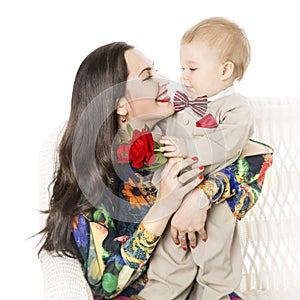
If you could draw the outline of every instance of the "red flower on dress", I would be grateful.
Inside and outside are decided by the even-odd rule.
[[[262,185],[264,181],[265,175],[266,172],[271,165],[272,165],[273,161],[273,156],[270,154],[266,154],[264,158],[265,158],[265,162],[263,163],[260,171],[260,175],[258,179],[257,178],[257,183],[260,185]]]
[[[120,163],[124,163],[129,162],[129,153],[128,155],[130,147],[128,144],[122,143],[124,144],[120,144],[117,150],[117,154],[118,162]]]
[[[123,245],[130,237],[131,236],[124,235],[123,236],[119,236],[113,239],[113,241],[118,241],[122,243]]]

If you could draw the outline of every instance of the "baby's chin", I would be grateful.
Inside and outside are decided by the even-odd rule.
[[[190,89],[184,88],[183,90],[186,95],[191,99],[193,99],[199,96],[194,92],[194,91]]]

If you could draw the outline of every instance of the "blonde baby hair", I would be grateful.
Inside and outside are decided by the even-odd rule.
[[[186,31],[181,40],[181,44],[188,44],[195,40],[205,43],[209,47],[217,50],[221,61],[223,63],[230,61],[234,64],[233,79],[236,80],[241,80],[250,62],[251,53],[250,52],[251,48],[244,30],[235,23],[222,17],[214,17],[203,20]]]

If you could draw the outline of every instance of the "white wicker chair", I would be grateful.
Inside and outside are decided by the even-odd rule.
[[[55,254],[42,251],[40,257],[41,264],[44,283],[44,300],[93,300],[92,294],[87,282],[84,277],[81,265],[78,260],[67,257],[62,257]],[[62,135],[65,123],[63,123],[54,130],[50,134],[46,139],[40,151],[39,164],[40,205],[40,209],[44,210],[48,208],[49,195],[48,186],[52,179],[53,172],[55,165],[56,150],[60,139]],[[46,216],[41,213],[40,222],[41,229],[45,222]]]
[[[243,274],[240,289],[244,294],[246,299],[253,300],[279,300],[283,299],[296,300],[300,299],[300,170],[300,140],[299,136],[300,120],[300,99],[273,99],[249,99],[256,115],[255,126],[255,139],[263,141],[274,147],[274,164],[267,173],[262,195],[257,204],[239,224],[239,229],[244,260]],[[64,257],[59,257],[43,252],[40,258],[43,271],[45,300],[88,300],[93,299],[88,286],[83,276],[81,266],[77,260]],[[61,126],[50,135],[41,151],[40,162],[40,188],[41,207],[46,208],[48,204],[48,197],[47,186],[51,179],[56,146],[63,126]]]
[[[274,147],[274,163],[267,175],[262,195],[256,206],[239,225],[244,260],[243,277],[241,284],[241,290],[245,292],[249,299],[270,299],[274,300],[289,299],[300,299],[300,179],[300,140],[299,136],[300,118],[300,99],[269,99],[250,100],[256,116],[255,125],[255,138],[266,142]]]

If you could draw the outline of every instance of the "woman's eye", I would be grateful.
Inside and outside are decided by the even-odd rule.
[[[194,71],[198,69],[196,68],[190,68],[189,67],[190,71]]]
[[[154,76],[150,75],[146,77],[142,80],[145,81],[149,80]]]

